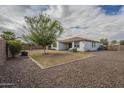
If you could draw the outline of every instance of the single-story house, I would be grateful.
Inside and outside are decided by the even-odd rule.
[[[59,50],[63,50],[76,49],[78,50],[76,51],[94,51],[98,50],[98,49],[100,46],[101,45],[99,41],[91,40],[85,38],[79,37],[74,37],[70,38],[61,40],[57,40],[55,45],[50,47],[53,49]]]

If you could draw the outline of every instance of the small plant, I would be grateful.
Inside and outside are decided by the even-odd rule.
[[[8,47],[10,52],[12,56],[13,57],[14,57],[18,54],[20,53],[22,46],[20,41],[14,40],[10,40],[6,43],[8,43]]]

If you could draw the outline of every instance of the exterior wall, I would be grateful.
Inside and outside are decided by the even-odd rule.
[[[6,60],[6,44],[5,40],[4,40],[0,38],[0,65],[3,65]]]
[[[52,45],[51,46],[51,49],[55,49],[57,48]]]
[[[81,41],[79,43],[79,48],[77,48],[77,51],[86,51],[84,50],[85,46],[85,42]]]
[[[68,45],[64,43],[58,42],[59,41],[56,42],[57,44],[56,50],[64,50],[68,49]]]
[[[92,42],[89,42],[85,41],[84,43],[85,45],[84,50],[87,51],[95,51],[100,47],[100,43],[95,42],[95,47],[92,47]]]
[[[95,47],[92,47],[92,42],[84,41],[80,41],[79,44],[79,48],[77,48],[77,51],[95,51],[100,47],[100,43],[95,42]],[[57,47],[54,49],[59,50],[67,50],[69,46],[68,47],[68,43],[66,44],[67,43],[62,43],[57,41]],[[72,48],[76,47],[74,46],[74,42],[72,42]]]

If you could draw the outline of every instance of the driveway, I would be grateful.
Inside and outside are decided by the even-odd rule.
[[[29,59],[25,57],[26,58],[22,57],[8,61],[4,67],[5,68],[4,73],[4,75],[7,79],[3,81],[9,80],[8,84],[9,83],[15,84],[15,87],[124,87],[124,51],[101,51],[99,52],[94,52],[92,53],[96,56],[89,58],[76,62],[74,62],[46,69],[42,69]]]

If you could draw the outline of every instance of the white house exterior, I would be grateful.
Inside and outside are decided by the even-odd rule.
[[[64,50],[75,49],[76,47],[77,51],[94,51],[98,50],[98,49],[100,46],[100,42],[98,41],[91,40],[79,37],[75,37],[71,38],[62,40],[57,40],[56,43],[56,47],[52,47],[52,49],[60,50]]]

